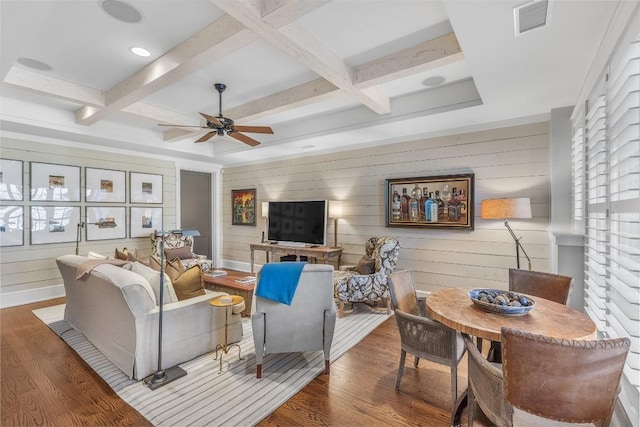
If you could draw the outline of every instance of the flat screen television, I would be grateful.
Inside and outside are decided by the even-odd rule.
[[[268,215],[268,240],[284,244],[313,245],[326,245],[326,228],[327,222],[328,204],[326,200],[317,200],[315,201],[270,201]]]

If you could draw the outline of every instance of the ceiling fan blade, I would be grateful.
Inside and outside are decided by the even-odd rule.
[[[199,139],[194,142],[196,143],[205,142],[217,134],[216,130],[211,132],[209,132],[203,136]]]
[[[228,132],[227,135],[242,142],[251,146],[256,146],[260,144],[258,141],[236,131],[231,131],[233,132]]]
[[[249,126],[233,125],[234,129],[239,132],[259,133],[268,134],[272,134],[274,133],[272,129],[270,127],[266,126]]]
[[[187,127],[203,128],[207,128],[207,129],[209,128],[204,126],[188,125],[170,124],[158,124],[158,126],[178,127],[184,128]]]
[[[207,121],[212,123],[217,126],[223,126],[219,119],[213,116],[206,114],[202,113],[198,113],[203,117],[207,120]]]

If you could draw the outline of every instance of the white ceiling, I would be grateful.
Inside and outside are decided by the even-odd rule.
[[[546,27],[515,37],[512,9],[527,1],[371,0],[298,1],[274,0],[125,0],[142,14],[141,23],[120,22],[102,10],[103,0],[58,0],[38,1],[0,0],[1,27],[0,126],[4,135],[24,134],[106,147],[118,148],[228,165],[409,140],[415,138],[546,119],[553,108],[573,105],[600,43],[619,2],[615,0],[551,0],[551,18]],[[218,115],[218,95],[212,86],[219,81],[229,86],[223,95],[223,114],[243,125],[266,125],[272,127],[275,135],[247,134],[263,143],[254,148],[227,137],[215,137],[204,143],[193,144],[206,130],[183,128],[182,138],[165,142],[163,132],[175,129],[157,123],[201,125],[199,112]],[[53,67],[49,72],[31,69],[16,62],[20,58],[36,59]],[[127,49],[139,45],[152,52],[149,58],[136,57]],[[445,77],[443,85],[426,87],[421,82],[433,75]]]

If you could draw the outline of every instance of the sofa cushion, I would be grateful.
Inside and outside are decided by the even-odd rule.
[[[171,279],[172,283],[185,272],[185,270],[180,260],[175,258],[173,261],[165,261],[165,272]],[[174,289],[175,291],[175,284]]]
[[[180,301],[205,294],[202,277],[202,269],[197,265],[187,270],[178,277],[177,277],[173,283],[174,289],[178,299]]]
[[[87,257],[90,259],[107,259],[107,257],[101,254],[94,252],[90,252],[92,251],[88,252]]]
[[[127,257],[128,251],[126,247],[121,251],[116,248],[115,251],[114,258],[122,260],[127,260]]]
[[[356,270],[359,274],[364,275],[375,274],[375,260],[372,259],[364,255],[358,262],[357,267],[356,265]]]
[[[183,247],[172,249],[165,249],[165,257],[169,260],[173,260],[177,258],[180,259],[190,259],[194,257],[189,246],[183,246]]]
[[[131,271],[138,274],[147,280],[150,284],[156,298],[156,304],[159,304],[160,298],[160,272],[152,269],[139,262],[134,262]],[[179,301],[174,290],[171,280],[167,274],[165,273],[164,281],[163,304]]]

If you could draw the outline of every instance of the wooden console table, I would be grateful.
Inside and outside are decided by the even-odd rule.
[[[264,251],[267,263],[270,261],[270,253],[273,260],[276,253],[280,253],[288,255],[295,255],[297,260],[299,261],[301,256],[306,256],[311,259],[314,264],[319,258],[326,264],[330,260],[328,259],[337,256],[338,260],[338,267],[339,269],[342,253],[342,248],[338,247],[318,246],[311,246],[301,247],[266,243],[258,243],[254,244],[250,244],[251,256],[251,273],[254,273],[254,251]]]

